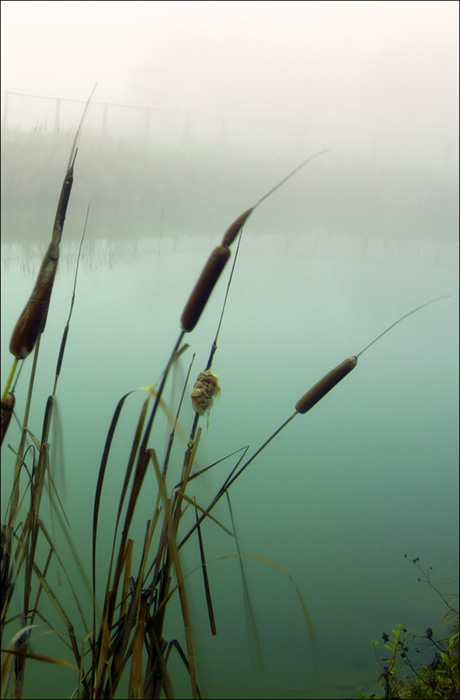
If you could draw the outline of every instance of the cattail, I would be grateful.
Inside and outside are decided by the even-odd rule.
[[[14,328],[10,342],[10,351],[18,360],[26,358],[33,349],[40,333],[44,331],[55,276],[59,257],[59,245],[51,243],[46,252],[32,293]]]
[[[24,359],[28,356],[34,347],[38,337],[45,327],[53,285],[60,253],[59,247],[73,182],[73,170],[77,152],[75,147],[81,126],[89,101],[88,101],[74,141],[67,171],[62,185],[52,233],[51,242],[46,252],[32,293],[14,329],[10,342],[10,351],[17,360]]]
[[[357,354],[348,358],[335,368],[328,373],[303,396],[299,400],[296,404],[295,408],[297,412],[303,414],[307,412],[357,365],[359,357],[378,341],[387,333],[408,317],[434,302],[443,299],[447,298],[451,295],[445,295],[430,300],[406,313],[388,327],[376,337]]]
[[[211,254],[190,296],[181,317],[181,324],[184,331],[189,332],[193,330],[224,267],[230,256],[230,251],[228,247],[221,246],[217,246]]]
[[[358,360],[357,356],[351,356],[344,361],[328,373],[307,392],[299,399],[295,406],[296,412],[303,414],[309,410],[320,400],[357,365]]]
[[[73,183],[73,169],[78,150],[77,148],[71,156],[71,160],[62,186],[53,228],[52,241],[58,244],[60,243],[69,200]]]
[[[5,435],[10,422],[12,416],[15,403],[15,395],[9,391],[4,402],[2,402],[1,411],[1,431],[0,444],[2,444]]]
[[[253,207],[252,207],[239,216],[230,226],[227,230],[222,240],[222,246],[228,247],[232,244],[235,239],[249,216],[253,210]]]

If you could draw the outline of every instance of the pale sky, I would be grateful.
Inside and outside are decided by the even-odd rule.
[[[454,135],[458,130],[458,2],[429,1],[337,2],[212,2],[137,2],[133,0],[116,2],[35,2],[2,1],[1,50],[2,102],[6,91],[83,100],[97,81],[95,101],[191,111],[222,115],[351,127]]]

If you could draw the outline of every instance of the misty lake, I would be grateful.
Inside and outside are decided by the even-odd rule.
[[[405,319],[361,356],[358,367],[308,413],[294,418],[231,487],[231,503],[242,557],[238,560],[235,540],[209,521],[202,526],[217,628],[215,638],[210,632],[201,576],[197,571],[187,579],[199,687],[204,698],[347,698],[377,691],[378,667],[371,642],[401,623],[420,636],[429,625],[440,635],[445,606],[411,562],[416,556],[446,593],[455,591],[458,556],[458,260],[450,226],[430,235],[422,223],[437,219],[420,190],[410,204],[419,208],[417,223],[403,222],[400,205],[380,189],[364,196],[358,169],[353,183],[339,173],[333,186],[342,196],[327,196],[328,171],[338,172],[333,153],[310,164],[257,210],[244,228],[213,365],[222,389],[203,428],[193,471],[219,463],[190,485],[189,495],[206,508],[239,457],[221,459],[248,445],[250,455],[292,414],[297,400],[332,368],[363,349],[398,318],[433,298],[451,294]],[[89,576],[94,495],[104,442],[118,400],[129,391],[158,382],[179,333],[181,313],[204,264],[229,224],[293,166],[267,159],[268,174],[262,179],[263,158],[255,174],[236,167],[217,201],[212,197],[221,189],[214,159],[204,184],[190,154],[181,189],[197,195],[177,202],[178,185],[166,178],[150,209],[148,191],[127,215],[107,169],[111,189],[102,204],[93,197],[80,264],[73,315],[57,393],[62,424],[64,474],[57,476],[74,542]],[[55,204],[37,196],[36,204],[7,207],[3,216],[2,271],[2,388],[11,367],[8,338],[32,288],[51,231]],[[40,353],[29,427],[39,437],[46,398],[51,393],[60,341],[69,313],[78,248],[86,207],[85,179],[89,172],[83,146],[75,168],[75,206],[69,205],[61,259]],[[163,398],[175,414],[193,353],[195,358],[180,417],[183,434],[177,440],[168,488],[174,488],[194,414],[189,395],[197,374],[205,367],[215,336],[230,273],[229,262],[195,330],[184,338],[190,346],[177,362]],[[142,399],[137,393],[126,401],[101,505],[98,570],[104,572],[127,455]],[[26,678],[26,696],[69,697],[76,684],[76,672],[62,667],[52,685],[38,663]],[[152,469],[136,509],[131,536],[141,543],[157,487]],[[2,450],[2,511],[6,508],[14,458],[5,443],[19,444],[20,428],[13,422]],[[192,697],[183,662],[171,657],[170,671],[177,697]],[[164,633],[185,645],[178,601],[172,600]],[[32,357],[27,359],[16,389],[16,412],[22,421]],[[249,626],[239,561],[244,565],[262,653]],[[66,656],[64,645],[41,638],[39,629],[31,637],[35,652]],[[187,575],[199,566],[198,545],[192,539],[182,552],[182,566]],[[165,453],[169,423],[162,417],[150,440],[160,456]],[[212,513],[229,527],[229,507],[223,498]],[[312,618],[314,637],[310,634],[296,586]],[[74,603],[55,578],[56,589],[71,609]],[[254,184],[243,192],[237,171]],[[389,235],[381,230],[383,211]],[[85,611],[89,618],[91,607],[86,596]]]

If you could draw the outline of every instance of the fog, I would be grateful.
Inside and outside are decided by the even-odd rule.
[[[179,328],[181,311],[210,253],[234,219],[254,204],[309,155],[328,149],[260,204],[245,225],[234,276],[226,267],[167,387],[167,404],[174,415],[192,356],[196,358],[179,417],[187,435],[194,416],[190,399],[192,376],[205,367],[229,289],[214,365],[222,389],[207,426],[205,417],[194,468],[217,465],[191,483],[191,492],[205,508],[234,465],[233,451],[249,444],[251,455],[293,411],[297,400],[334,366],[378,338],[359,361],[359,367],[305,416],[298,416],[267,447],[232,488],[232,506],[243,553],[275,562],[248,561],[247,572],[266,669],[254,674],[250,660],[255,645],[246,632],[245,609],[234,541],[206,522],[205,539],[219,635],[210,636],[201,579],[187,578],[202,697],[344,698],[380,692],[372,640],[402,622],[419,637],[429,625],[440,639],[445,605],[427,585],[419,585],[410,557],[419,557],[445,593],[458,589],[458,2],[124,2],[2,2],[2,389],[11,364],[7,341],[32,288],[53,224],[58,196],[85,101],[98,82],[81,130],[55,288],[41,345],[29,427],[38,436],[74,289],[76,260],[88,205],[91,211],[81,255],[75,303],[59,385],[67,490],[65,504],[77,548],[90,571],[93,496],[107,430],[120,397],[161,377]],[[110,550],[114,509],[120,490],[137,411],[128,399],[110,457],[100,520],[99,567]],[[77,679],[67,668],[61,684],[38,663],[29,669],[25,697],[70,697]],[[149,471],[129,536],[142,543],[156,481]],[[16,409],[22,420],[32,356],[25,360],[16,393]],[[171,487],[178,483],[185,443],[176,441],[168,473]],[[11,488],[14,455],[3,444],[2,490]],[[183,666],[171,670],[177,697],[191,696]],[[297,584],[314,621],[315,642],[310,638],[292,580]],[[151,441],[162,460],[167,426],[159,418]],[[38,627],[36,652],[62,657],[62,643],[48,650]],[[184,549],[183,567],[190,573],[200,565],[192,546]],[[167,639],[183,633],[172,606]],[[395,325],[398,318],[437,297],[444,297]],[[8,440],[19,445],[20,422],[10,425]],[[228,524],[229,512],[220,502],[215,517]]]
[[[6,2],[2,2],[2,90],[80,100],[84,100],[97,80],[96,101],[242,117],[359,128],[423,132],[450,135],[457,135],[458,91],[458,2],[110,2]]]
[[[52,207],[72,138],[91,88],[98,82],[80,140],[96,136],[80,150],[73,203],[93,207],[93,221],[98,221],[97,207],[111,200],[110,210],[120,207],[111,235],[128,230],[130,206],[146,216],[138,229],[169,232],[185,229],[186,222],[208,213],[201,226],[208,230],[226,226],[237,211],[253,203],[281,177],[306,156],[326,148],[331,152],[315,165],[314,178],[292,181],[283,196],[291,212],[291,227],[303,230],[352,232],[367,237],[370,226],[376,236],[440,239],[454,245],[458,238],[458,4],[453,2],[163,2],[2,2],[2,124],[10,136],[3,141],[3,164],[9,175],[1,181],[6,238],[19,234],[8,218],[11,207],[25,200]],[[36,133],[29,147],[26,171],[15,132]],[[55,143],[38,138],[37,132],[56,135]],[[44,148],[48,177],[41,177]],[[309,220],[305,219],[306,185],[309,199]],[[280,228],[267,211],[268,225]]]

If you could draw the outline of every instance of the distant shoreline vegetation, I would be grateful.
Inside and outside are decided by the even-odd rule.
[[[170,235],[181,233],[212,235],[237,210],[257,199],[277,173],[290,170],[295,162],[293,155],[251,153],[242,149],[232,151],[207,147],[164,147],[133,140],[103,140],[82,134],[82,141],[75,167],[78,177],[69,218],[78,212],[78,220],[91,205],[90,227],[97,226],[101,236],[119,240],[128,237]],[[433,238],[442,243],[452,242],[456,237],[458,214],[457,196],[458,188],[455,172],[442,172],[427,164],[381,163],[378,158],[345,156],[335,149],[318,159],[314,179],[308,174],[291,182],[280,195],[284,201],[280,207],[275,197],[259,218],[259,226],[252,226],[251,235],[283,231],[283,211],[290,233],[336,233],[416,240]],[[2,242],[33,242],[40,236],[46,238],[55,205],[55,193],[66,167],[72,134],[25,132],[2,129]],[[68,236],[77,239],[81,234],[81,226],[69,225]],[[327,148],[329,144],[313,144],[310,150],[313,154],[318,146]],[[296,160],[309,154],[299,153]]]

